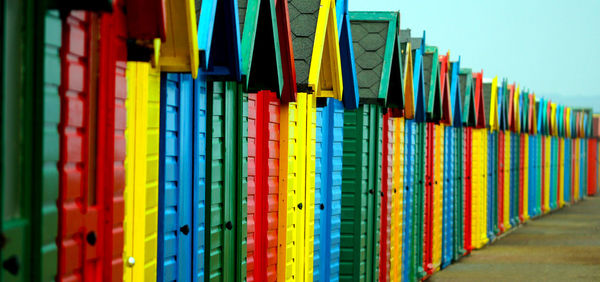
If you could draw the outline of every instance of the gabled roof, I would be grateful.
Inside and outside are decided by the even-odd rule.
[[[546,134],[546,114],[545,116],[546,108],[546,103],[544,99],[545,98],[540,98],[539,103],[539,107],[537,108],[538,112],[538,134],[542,135]]]
[[[404,106],[400,47],[399,32],[399,25],[400,15],[396,12],[351,12],[350,14],[359,88],[360,103],[381,103],[387,107],[402,110]]]
[[[538,123],[539,121],[538,129],[538,133],[543,135],[547,135],[548,132],[547,127],[547,103],[545,99],[541,98],[540,100],[538,112],[539,116]]]
[[[514,101],[515,87],[515,83],[511,84],[513,85],[508,85],[508,89],[507,87],[508,92],[506,96],[505,96],[507,108],[507,118],[508,130],[512,131],[516,131],[515,122],[515,108]]]
[[[196,78],[198,72],[199,62],[195,15],[198,12],[193,0],[172,0],[166,6],[166,40],[159,46],[155,46],[155,53],[160,52],[158,63],[162,71],[167,72],[187,72],[192,74],[192,77]]]
[[[450,86],[451,92],[450,90],[450,95],[452,98],[453,124],[454,127],[462,127],[463,123],[462,122],[462,111],[461,92],[459,80],[460,60],[460,56],[458,62],[452,62],[450,66],[451,79]]]
[[[424,83],[425,79],[423,71],[423,59],[425,44],[425,32],[423,32],[423,38],[411,38],[412,51],[414,55],[414,62],[413,77],[415,98],[415,121],[420,122],[426,122],[425,97],[425,85]],[[415,44],[413,43],[417,41],[421,43]]]
[[[519,104],[520,128],[520,132],[526,133],[529,132],[529,91],[527,90],[522,90],[519,96]]]
[[[549,122],[550,126],[550,135],[557,136],[558,131],[557,122],[557,112],[556,103],[549,103],[550,105],[550,118]]]
[[[242,32],[242,72],[246,77],[246,90],[253,93],[262,90],[269,90],[276,93],[280,96],[283,85],[283,79],[280,50],[274,0],[238,0],[238,9],[240,28]]]
[[[459,73],[460,81],[460,88],[462,104],[462,122],[464,126],[470,127],[474,127],[477,123],[475,110],[475,106],[473,81],[473,77],[471,69],[467,68],[461,68]]]
[[[283,82],[281,94],[281,102],[285,104],[296,101],[297,90],[295,68],[294,56],[291,32],[290,23],[287,4],[287,0],[276,0],[275,6],[276,12],[278,32],[280,51],[282,68]]]
[[[497,76],[492,79],[484,79],[483,88],[483,97],[485,105],[486,115],[486,125],[489,129],[497,131],[499,127],[498,114],[498,95]]]
[[[442,102],[442,115],[440,121],[443,124],[448,125],[452,125],[452,104],[450,94],[450,75],[448,71],[449,65],[449,52],[445,55],[439,55],[440,82]]]
[[[592,136],[596,138],[600,138],[600,115],[596,114],[594,114],[593,117],[593,123],[592,121],[593,127],[592,132]]]
[[[351,29],[350,18],[348,10],[348,4],[346,0],[336,0],[336,15],[338,27],[339,43],[341,64],[343,83],[343,102],[345,109],[354,109],[358,108],[359,102],[359,94],[354,52]]]
[[[583,118],[583,137],[590,137],[592,134],[592,123],[593,109],[591,108],[583,108],[582,111],[584,117]]]
[[[426,46],[424,55],[423,56],[423,66],[425,90],[425,94],[427,121],[438,122],[442,119],[442,105],[440,69],[439,65],[438,50],[436,46]]]
[[[557,105],[557,130],[558,136],[564,137],[564,113],[563,106],[561,105]]]
[[[505,97],[507,96],[507,84],[506,79],[503,79],[501,85],[498,86],[498,119],[499,121],[498,126],[499,130],[506,131],[508,127],[507,122],[507,110],[506,101]]]
[[[485,107],[485,103],[483,95],[483,69],[480,73],[473,73],[474,90],[475,100],[476,128],[486,128],[487,124],[487,117]]]
[[[339,46],[335,4],[334,0],[289,0],[288,5],[294,54],[297,88],[298,92],[314,93],[318,97],[331,97],[341,101],[343,97],[342,72]]]
[[[404,117],[407,119],[414,119],[415,115],[414,100],[415,102],[414,93],[414,85],[413,78],[414,80],[413,65],[412,46],[410,40],[410,29],[400,30],[400,38],[401,56],[403,72],[404,78],[403,76],[404,102]]]
[[[529,95],[529,133],[532,134],[537,134],[537,110],[535,98],[535,93],[533,93]]]
[[[200,52],[200,65],[206,75],[215,76],[241,81],[242,69],[240,35],[240,29],[238,19],[238,13],[237,0],[202,0],[200,4],[196,5],[196,12],[198,20],[198,31],[197,42]]]
[[[546,135],[551,135],[552,133],[552,112],[551,103],[549,100],[545,100],[545,129]]]
[[[570,123],[569,125],[570,119],[570,111],[568,107],[564,106],[562,108],[563,114],[562,112],[563,116],[562,123],[563,121],[563,136],[568,137],[570,136],[570,131],[569,133],[570,127]]]
[[[517,85],[516,86],[514,93],[512,97],[513,101],[513,127],[515,132],[520,133],[521,131],[521,119],[520,113],[521,115],[520,106],[520,87],[521,86]]]

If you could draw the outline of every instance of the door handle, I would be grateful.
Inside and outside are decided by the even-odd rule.
[[[324,210],[324,206],[325,207],[323,203],[320,204],[320,209],[323,210]]]
[[[187,224],[183,226],[180,229],[180,230],[184,235],[188,235],[188,234],[190,230],[189,226]]]
[[[133,267],[135,264],[135,259],[133,257],[129,257],[127,260],[127,263],[128,267]]]
[[[92,246],[96,245],[97,239],[96,235],[94,231],[92,231],[88,233],[86,237],[86,241]]]
[[[228,230],[232,230],[233,226],[231,221],[228,221],[225,225],[225,226]]]
[[[303,205],[304,204],[300,203],[296,206],[301,210],[302,210],[303,206]]]
[[[10,257],[5,261],[3,263],[3,267],[6,271],[15,276],[19,273],[20,268],[20,264],[18,258],[14,255]]]

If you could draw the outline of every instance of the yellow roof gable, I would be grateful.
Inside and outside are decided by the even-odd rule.
[[[199,65],[199,50],[197,41],[196,12],[194,0],[171,0],[166,3],[167,27],[166,41],[160,47],[160,58],[159,63],[162,71],[169,72],[190,72],[195,79],[197,77]]]
[[[315,93],[317,97],[331,97],[341,101],[343,90],[341,62],[338,37],[337,32],[337,26],[335,0],[321,0],[318,16],[308,80],[308,85]]]
[[[414,105],[413,67],[412,50],[410,40],[406,45],[406,49],[401,51],[405,53],[406,59],[404,67],[404,84],[405,104],[404,115],[406,119],[413,119],[415,114]]]

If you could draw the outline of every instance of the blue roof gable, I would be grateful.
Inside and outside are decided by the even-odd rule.
[[[242,70],[240,35],[238,13],[237,0],[203,0],[200,8],[196,13],[199,13],[198,28],[198,45],[200,52],[200,67],[206,75],[217,76],[221,76],[230,79],[241,81]]]
[[[354,109],[358,108],[359,102],[359,95],[357,77],[354,56],[352,36],[350,28],[350,18],[348,12],[347,0],[336,0],[336,14],[338,26],[338,32],[343,85],[343,92],[342,99],[345,109]]]
[[[423,64],[423,57],[425,45],[425,32],[424,30],[420,45],[415,54],[414,70],[413,75],[415,84],[414,85],[414,93],[416,93],[415,106],[415,121],[420,122],[426,122],[425,95],[424,83]]]
[[[452,122],[454,127],[462,127],[462,122],[461,97],[459,81],[460,57],[459,57],[458,61],[451,63],[452,67],[451,78],[451,94],[450,92],[452,102],[451,106],[453,110],[453,117]]]

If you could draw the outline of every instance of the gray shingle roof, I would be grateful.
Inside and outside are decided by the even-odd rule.
[[[240,29],[240,33],[243,34],[245,18],[246,16],[247,4],[248,0],[238,0],[238,14]]]
[[[489,127],[491,118],[490,114],[491,96],[492,84],[491,82],[487,83],[487,82],[482,84],[483,92],[484,110],[486,118],[486,127]]]
[[[361,99],[377,99],[379,96],[379,90],[384,59],[386,40],[388,32],[388,22],[351,21],[351,25],[356,67],[359,90],[359,95]]]
[[[288,7],[292,37],[297,84],[299,85],[298,92],[306,91],[308,80],[312,54],[320,4],[320,0],[288,0]]]

